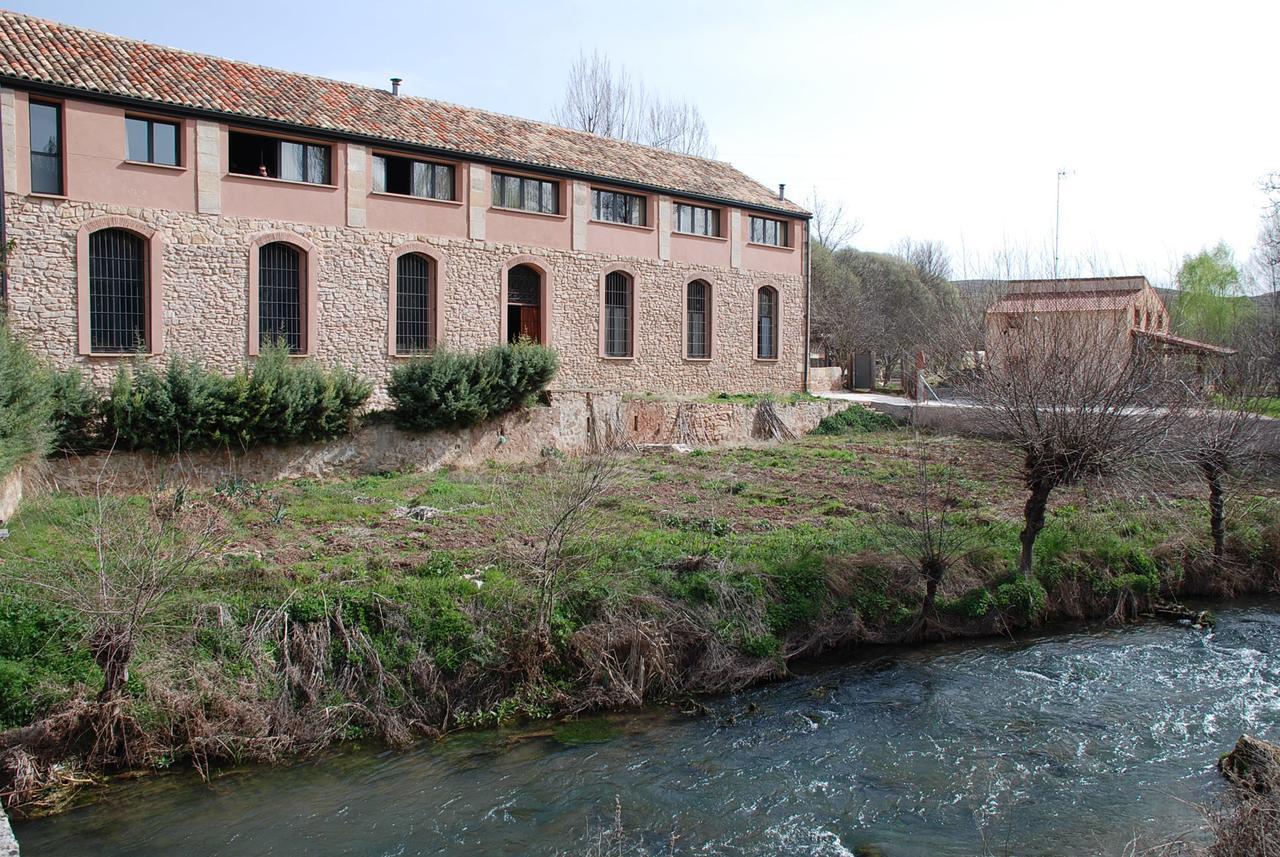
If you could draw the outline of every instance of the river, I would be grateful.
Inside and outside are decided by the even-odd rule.
[[[1244,732],[1280,738],[1280,604],[1249,604],[1224,608],[1211,632],[1157,623],[1025,639],[887,650],[709,703],[716,716],[687,716],[669,708],[607,718],[555,736],[537,725],[507,732],[463,734],[404,753],[349,749],[306,764],[230,771],[206,785],[187,773],[148,778],[108,788],[97,802],[53,818],[15,825],[24,857],[204,855],[547,855],[578,852],[588,833],[611,819],[616,796],[632,839],[663,855],[673,833],[678,855],[972,855],[984,852],[1021,855],[1118,854],[1136,833],[1152,844],[1198,825],[1191,803],[1209,801],[1222,790],[1213,762]]]

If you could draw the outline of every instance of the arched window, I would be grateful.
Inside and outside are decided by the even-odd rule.
[[[777,291],[769,286],[763,286],[757,293],[756,336],[756,359],[776,359],[778,355],[778,334],[779,312]]]
[[[396,259],[396,353],[407,354],[427,351],[434,346],[436,338],[435,319],[437,292],[435,285],[432,259],[419,253],[405,253]]]
[[[306,351],[304,316],[306,309],[303,288],[306,277],[306,255],[300,248],[282,241],[275,241],[259,247],[258,272],[258,334],[260,347],[278,343],[284,344],[292,354]]]
[[[524,339],[543,344],[543,276],[538,269],[528,264],[517,264],[507,271],[506,308],[506,329],[508,342],[515,342]]]
[[[604,335],[603,352],[606,357],[631,357],[633,353],[632,342],[633,326],[633,280],[626,272],[614,271],[607,274],[605,280],[604,307]]]
[[[140,350],[149,350],[148,333],[148,275],[147,242],[142,236],[122,228],[107,228],[91,232],[88,237],[88,315],[91,353],[124,353]]]
[[[690,359],[709,359],[711,355],[711,287],[709,283],[699,278],[688,283],[686,287],[686,357]]]

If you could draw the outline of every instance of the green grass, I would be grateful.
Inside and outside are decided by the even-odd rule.
[[[558,465],[553,463],[256,484],[232,481],[196,495],[224,515],[231,542],[166,604],[154,637],[140,655],[139,677],[159,682],[176,663],[238,682],[253,671],[234,633],[198,619],[218,605],[242,628],[261,610],[285,606],[290,619],[306,624],[334,614],[365,632],[388,671],[412,676],[426,660],[445,677],[500,669],[510,636],[528,625],[536,598],[535,582],[511,562],[506,546],[529,537],[520,511],[544,505]],[[707,450],[701,456],[651,453],[622,460],[616,489],[601,503],[589,538],[571,547],[585,562],[554,615],[555,645],[566,646],[576,631],[623,607],[647,617],[662,598],[688,606],[718,637],[748,657],[776,658],[792,636],[835,615],[871,626],[904,623],[917,611],[923,587],[890,542],[894,516],[914,502],[913,436],[904,431],[877,427],[764,447]],[[947,525],[971,535],[971,549],[938,594],[941,612],[977,620],[997,608],[1018,616],[1037,613],[1057,586],[1070,578],[1101,588],[1149,591],[1179,572],[1159,559],[1162,545],[1206,538],[1205,504],[1197,499],[1136,500],[1066,490],[1056,493],[1036,551],[1037,577],[1029,584],[1013,574],[1023,494],[1016,475],[1016,452],[991,442],[936,437],[925,441],[949,462],[930,465],[930,475],[952,485]],[[39,600],[37,593],[14,586],[0,597],[0,726],[22,723],[99,678],[83,650],[77,618]],[[66,551],[75,540],[69,523],[86,509],[85,499],[54,491],[25,504],[0,550],[6,568]],[[1264,498],[1231,519],[1231,543],[1240,554],[1263,560],[1280,540],[1276,500]],[[535,694],[509,696],[480,711],[464,712],[459,721],[487,725],[547,709],[547,699]],[[424,505],[443,512],[425,521],[395,516],[393,509]],[[581,675],[552,673],[545,680],[569,688]],[[359,655],[334,648],[334,663]],[[865,414],[844,419],[861,427]]]

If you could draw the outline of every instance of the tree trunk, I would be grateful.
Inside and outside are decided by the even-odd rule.
[[[130,634],[125,630],[108,625],[99,628],[89,640],[90,654],[103,673],[103,685],[98,696],[98,701],[102,703],[109,702],[121,693],[129,677],[128,666],[132,656],[133,643]]]
[[[1024,527],[1020,535],[1021,549],[1018,569],[1029,581],[1031,577],[1034,545],[1039,533],[1044,527],[1047,504],[1053,485],[1048,479],[1034,479],[1029,482],[1030,492],[1024,508]]]
[[[1209,490],[1210,527],[1213,544],[1213,555],[1219,559],[1223,557],[1225,550],[1224,498],[1221,474],[1211,472],[1206,474]]]

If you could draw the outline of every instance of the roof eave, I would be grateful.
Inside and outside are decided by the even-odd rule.
[[[528,161],[513,160],[459,150],[428,146],[412,142],[288,122],[217,110],[61,85],[0,73],[0,85],[64,97],[75,97],[107,103],[150,109],[162,108],[166,111],[196,118],[214,119],[248,127],[282,131],[328,140],[353,142],[401,151],[451,159],[463,159],[494,166],[501,166],[517,169],[535,169],[561,178],[582,179],[646,192],[663,194],[808,221],[813,215],[809,212],[773,207],[730,198],[697,193],[678,188],[664,187],[611,176],[595,174]]]

